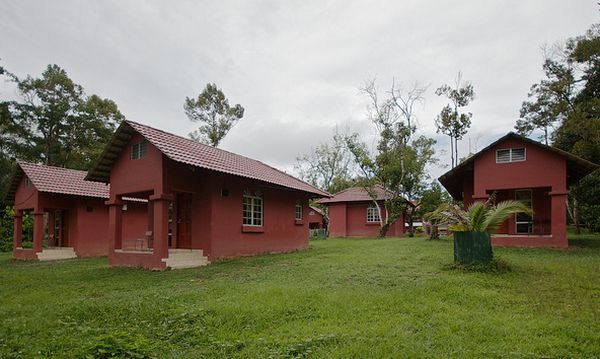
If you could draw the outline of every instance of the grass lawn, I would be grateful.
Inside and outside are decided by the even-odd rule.
[[[25,357],[104,357],[108,355],[168,358],[191,357],[276,357],[291,358],[316,357],[362,358],[385,357],[570,357],[600,357],[600,237],[583,236],[567,251],[544,249],[495,249],[495,255],[510,265],[512,271],[486,273],[451,270],[446,267],[453,261],[451,240],[429,241],[422,239],[332,239],[311,242],[310,250],[291,254],[268,255],[217,262],[205,268],[159,272],[107,267],[105,258],[71,260],[59,262],[16,262],[7,254],[0,254],[0,358]]]

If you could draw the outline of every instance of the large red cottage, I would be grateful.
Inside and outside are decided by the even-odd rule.
[[[568,247],[566,232],[566,222],[567,218],[566,203],[569,186],[599,167],[592,163],[562,150],[548,146],[511,132],[469,158],[438,179],[455,200],[463,201],[465,208],[475,201],[486,201],[492,193],[496,193],[496,201],[511,199],[518,200],[532,207],[534,214],[530,216],[523,214],[514,215],[504,223],[498,233],[492,236],[492,245],[535,247],[539,246]]]
[[[110,184],[110,198],[106,203],[109,208],[109,263],[113,266],[137,266],[153,269],[191,267],[205,264],[214,259],[271,252],[285,252],[307,248],[309,234],[307,220],[309,199],[331,195],[263,163],[131,121],[123,121],[102,154],[89,171],[86,179]],[[135,198],[145,203],[147,215],[143,228],[133,228],[124,217],[124,198]],[[133,244],[142,241],[142,250]]]
[[[15,212],[14,223],[13,256],[18,259],[32,259],[47,260],[73,258],[77,256],[89,256],[106,255],[108,247],[107,235],[108,219],[108,210],[103,203],[109,196],[108,187],[103,184],[84,181],[85,172],[18,161],[16,170],[12,176],[6,198],[8,202],[13,204]],[[27,233],[28,240],[32,240],[31,248],[23,248],[23,217],[26,212],[33,216],[33,233]]]
[[[378,236],[380,228],[380,217],[379,212],[372,199],[363,187],[353,187],[341,191],[335,194],[330,198],[321,199],[319,202],[327,207],[329,220],[328,225],[328,234],[332,237],[374,237]],[[388,236],[402,236],[404,232],[404,214],[400,218],[391,225],[387,233]],[[386,197],[385,191],[381,188],[377,188],[379,206],[383,209],[383,204]],[[383,220],[385,220],[385,212],[382,213]]]

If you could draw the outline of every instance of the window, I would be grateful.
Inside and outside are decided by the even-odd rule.
[[[145,141],[140,141],[142,142],[132,144],[131,151],[131,159],[135,160],[143,158],[146,155],[147,151],[147,142]]]
[[[374,205],[372,204],[368,206],[367,211],[367,222],[380,222],[380,216],[378,208]]]
[[[518,162],[526,160],[526,152],[525,148],[512,148],[510,149],[500,149],[496,151],[496,162],[501,163]]]
[[[530,215],[523,213],[519,213],[515,215],[516,229],[516,234],[529,234],[533,232],[533,219]],[[521,202],[527,206],[527,207],[532,208],[532,190],[515,190],[515,200]]]
[[[27,177],[25,177],[24,180],[24,187],[27,188],[31,188],[32,184],[31,180]]]
[[[263,198],[256,196],[243,195],[243,225],[252,226],[263,226]]]
[[[296,204],[295,209],[295,219],[298,220],[302,220],[303,216],[303,209],[301,204]]]

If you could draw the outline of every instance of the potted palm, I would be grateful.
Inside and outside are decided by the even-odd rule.
[[[477,262],[490,262],[493,257],[491,241],[491,234],[497,231],[502,223],[511,215],[521,213],[532,215],[532,211],[529,207],[518,201],[508,200],[493,204],[495,195],[491,195],[487,202],[474,202],[465,210],[456,204],[444,203],[427,216],[438,224],[446,224],[454,236],[454,262],[460,264],[471,264]]]

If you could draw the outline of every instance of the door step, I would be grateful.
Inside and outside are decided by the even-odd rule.
[[[78,258],[72,247],[56,247],[54,248],[47,248],[42,250],[42,252],[37,253],[38,260],[43,261],[62,260],[67,259]]]
[[[210,264],[207,257],[203,255],[203,250],[199,249],[198,250],[182,249],[170,249],[168,258],[162,259],[162,261],[166,263],[166,266],[172,269],[181,269],[198,267],[203,266]]]

